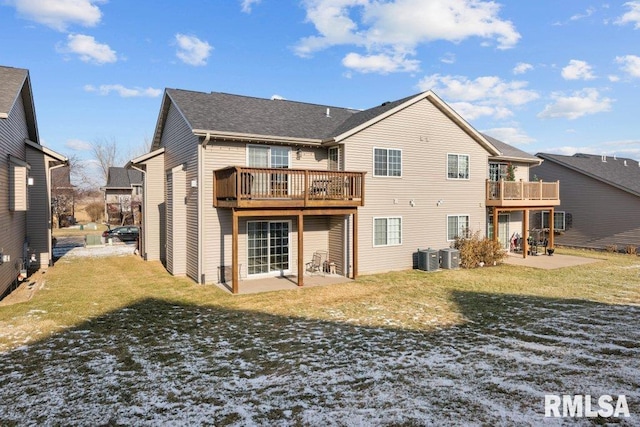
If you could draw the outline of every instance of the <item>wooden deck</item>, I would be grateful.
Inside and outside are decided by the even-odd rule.
[[[233,166],[214,171],[214,206],[226,208],[254,208],[258,209],[273,208],[307,208],[336,207],[357,207],[364,206],[364,200],[365,172],[334,171],[301,169],[256,168],[236,166]]]
[[[560,205],[559,188],[559,181],[553,182],[547,182],[539,181],[535,182],[515,181],[494,181],[486,180],[486,206],[491,207],[537,207],[556,206]]]

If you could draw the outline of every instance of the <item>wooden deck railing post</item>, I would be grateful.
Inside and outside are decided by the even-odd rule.
[[[539,200],[543,200],[544,199],[543,192],[543,180],[539,180]]]
[[[499,199],[500,201],[504,201],[504,191],[505,183],[504,179],[501,179],[499,184],[500,188],[499,195]]]
[[[310,183],[309,182],[309,171],[305,169],[304,174],[304,185],[303,189],[304,197],[304,207],[308,206],[309,200]]]

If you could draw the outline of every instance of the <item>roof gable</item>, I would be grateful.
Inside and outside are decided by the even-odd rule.
[[[544,153],[538,153],[537,156],[548,162],[551,162],[577,172],[640,197],[640,163],[635,160],[627,158],[613,157],[580,153],[570,156],[559,155]]]
[[[36,121],[35,109],[28,70],[24,69],[2,66],[0,66],[0,119],[7,119],[19,97],[22,96],[22,99],[26,116],[29,139],[39,144],[39,138]]]
[[[111,189],[129,189],[136,185],[142,185],[142,172],[134,169],[129,169],[122,167],[110,167],[108,171],[107,183],[104,188],[108,190]]]

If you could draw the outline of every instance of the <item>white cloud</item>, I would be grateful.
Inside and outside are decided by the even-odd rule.
[[[595,8],[591,7],[584,12],[585,13],[581,13],[571,16],[570,19],[571,21],[575,21],[583,19],[591,16],[595,12]]]
[[[442,62],[446,64],[454,64],[456,61],[456,55],[452,53],[448,52],[450,53],[446,53],[440,60]]]
[[[69,34],[67,37],[67,42],[66,46],[57,48],[59,52],[66,53],[71,53],[79,55],[80,59],[85,62],[99,64],[112,63],[117,61],[117,56],[115,51],[110,48],[107,44],[98,43],[94,37],[80,34]]]
[[[616,75],[609,75],[608,78],[609,81],[612,82],[618,82],[620,81],[620,77]]]
[[[162,90],[149,87],[150,88],[142,88],[138,87],[128,88],[119,84],[115,84],[111,85],[101,85],[97,87],[90,85],[85,85],[84,90],[88,92],[95,92],[104,96],[108,95],[112,92],[117,93],[121,97],[125,98],[134,97],[157,97],[162,94]]]
[[[635,29],[640,29],[640,1],[631,1],[624,4],[629,10],[614,22],[619,25],[624,25],[628,23],[634,24]]]
[[[444,76],[436,74],[422,78],[418,85],[421,90],[432,90],[451,103],[452,107],[466,119],[471,120],[481,116],[492,116],[496,118],[503,118],[513,115],[511,107],[523,105],[539,98],[538,93],[526,88],[529,83],[522,81],[515,81],[507,82],[496,76],[484,76],[471,80],[463,76]]]
[[[253,5],[257,5],[262,1],[260,0],[242,0],[241,3],[241,8],[242,12],[247,13],[251,13]]]
[[[92,144],[88,142],[82,140],[76,139],[71,139],[66,141],[64,145],[65,147],[75,151],[88,151],[92,149]]]
[[[631,77],[640,78],[640,57],[633,55],[628,55],[624,56],[620,56],[616,57],[616,62],[621,65],[621,69],[626,73],[630,75]]]
[[[374,72],[382,74],[387,74],[392,72],[405,71],[417,71],[419,66],[419,61],[407,59],[404,55],[390,56],[385,54],[369,55],[365,56],[355,53],[349,53],[343,58],[342,62],[344,66],[350,69],[364,73]]]
[[[189,36],[178,33],[174,36],[178,46],[177,57],[185,63],[189,65],[200,66],[206,65],[207,59],[210,55],[210,53],[213,48],[208,42],[200,40],[200,39],[194,36]]]
[[[592,72],[592,68],[587,62],[579,60],[574,60],[572,59],[567,66],[563,68],[561,74],[564,79],[569,80],[591,80],[595,78]]]
[[[513,73],[517,75],[519,74],[523,74],[533,69],[532,65],[528,63],[521,62],[517,64],[516,65],[513,70]]]
[[[513,145],[524,144],[528,144],[535,141],[535,139],[527,135],[520,129],[512,127],[503,127],[499,128],[493,128],[481,131],[499,140]]]
[[[499,14],[500,8],[497,3],[477,0],[434,0],[427,2],[420,0],[397,0],[385,2],[366,0],[304,0],[307,21],[314,25],[318,34],[301,39],[295,47],[295,52],[300,56],[309,56],[318,51],[337,45],[351,45],[361,47],[366,50],[366,54],[359,54],[359,58],[379,59],[383,56],[394,59],[403,58],[394,71],[413,71],[417,66],[417,61],[406,59],[406,56],[415,55],[416,46],[436,40],[443,40],[457,43],[472,37],[495,41],[498,49],[506,49],[516,46],[520,36],[511,22],[500,19]],[[389,72],[390,66],[379,67],[380,72]],[[371,67],[365,67],[357,71],[372,72]],[[351,57],[342,61],[347,63],[357,57]],[[416,65],[404,66],[408,60]],[[363,61],[356,61],[357,66]]]
[[[567,96],[561,93],[553,93],[552,96],[554,102],[545,106],[544,110],[537,115],[540,118],[565,118],[571,120],[587,115],[610,111],[614,100],[607,98],[601,98],[600,94],[597,89],[590,88],[586,88]]]
[[[18,13],[28,19],[50,27],[59,31],[65,31],[69,25],[78,24],[87,27],[94,26],[100,22],[102,15],[100,10],[96,4],[104,3],[104,0],[9,0],[9,4],[15,7]]]

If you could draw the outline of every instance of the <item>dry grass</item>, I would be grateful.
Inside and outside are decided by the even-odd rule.
[[[145,262],[136,257],[89,258],[68,260],[62,259],[51,269],[37,278],[42,289],[28,302],[0,308],[0,331],[11,331],[0,335],[0,349],[7,349],[46,337],[89,320],[150,299],[182,304],[268,314],[277,316],[331,321],[363,326],[386,327],[428,331],[462,323],[466,320],[452,295],[462,293],[530,296],[559,299],[576,299],[613,304],[640,304],[640,259],[634,256],[599,252],[561,250],[562,253],[595,257],[603,261],[583,266],[553,270],[541,270],[505,265],[481,269],[434,272],[404,271],[362,277],[353,283],[250,295],[232,296],[213,286],[196,285],[191,279],[171,277],[159,263]]]

